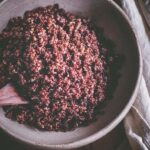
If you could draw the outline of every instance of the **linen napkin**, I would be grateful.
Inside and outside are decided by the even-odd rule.
[[[150,33],[149,27],[148,25],[150,20],[147,18],[150,18],[150,13],[143,4],[146,3],[148,8],[150,8],[150,1],[148,0],[121,0],[123,8],[128,16],[135,33],[138,43],[139,46],[141,50],[143,58],[143,74],[141,83],[139,91],[136,99],[135,102],[127,116],[125,117],[124,121],[124,125],[127,137],[131,146],[133,150],[150,150]]]

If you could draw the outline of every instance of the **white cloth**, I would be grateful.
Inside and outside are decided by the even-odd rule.
[[[127,0],[122,0],[123,9],[124,9],[130,20],[138,41],[139,46],[141,50],[143,58],[143,73],[141,85],[135,102],[127,116],[126,116],[124,120],[124,124],[127,136],[130,144],[133,150],[150,150],[150,40],[149,31],[147,27],[145,25],[142,18],[141,11],[139,11],[138,2],[139,4],[138,0]],[[141,0],[139,0],[139,1],[143,1]]]

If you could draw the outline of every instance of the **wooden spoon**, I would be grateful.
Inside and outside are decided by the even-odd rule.
[[[0,89],[0,106],[15,105],[19,105],[28,104],[27,100],[26,102],[22,97],[20,97],[15,89],[11,84],[7,84],[7,85]]]

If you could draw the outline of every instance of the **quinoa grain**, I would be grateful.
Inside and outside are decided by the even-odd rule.
[[[1,87],[8,82],[12,82],[20,89],[21,93],[20,94],[26,98],[26,100],[30,101],[29,105],[17,106],[10,106],[5,108],[6,116],[12,119],[16,120],[20,123],[25,123],[43,130],[56,131],[60,130],[63,131],[69,130],[81,126],[87,125],[96,118],[95,113],[96,107],[106,100],[106,89],[109,75],[109,68],[113,61],[113,57],[109,57],[110,63],[106,59],[108,49],[103,46],[98,40],[93,26],[89,20],[84,18],[80,18],[59,8],[57,5],[38,8],[25,12],[23,18],[19,17],[10,19],[9,23],[0,35],[0,53],[2,54],[2,58],[0,58],[0,75]]]

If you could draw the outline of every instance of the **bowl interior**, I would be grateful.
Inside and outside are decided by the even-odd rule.
[[[78,142],[76,146],[83,145],[95,140],[99,137],[101,137],[109,131],[107,128],[109,126],[113,123],[116,118],[121,117],[114,126],[121,120],[124,116],[122,112],[124,109],[129,110],[130,105],[126,106],[129,102],[135,88],[139,73],[139,65],[140,67],[139,58],[139,54],[137,46],[136,41],[131,28],[128,23],[120,12],[109,2],[105,0],[64,0],[66,1],[58,0],[23,0],[12,0],[8,1],[0,7],[0,31],[4,28],[6,24],[11,17],[23,15],[26,10],[30,10],[39,6],[45,6],[51,4],[57,3],[63,8],[68,11],[78,15],[83,16],[89,17],[100,27],[104,29],[104,34],[106,38],[112,40],[115,44],[116,52],[125,56],[125,62],[121,70],[120,69],[121,74],[118,85],[114,93],[112,98],[107,105],[104,110],[105,111],[104,115],[101,115],[97,121],[86,127],[82,127],[77,129],[73,131],[65,132],[50,132],[40,131],[36,129],[23,125],[17,123],[8,119],[4,116],[4,112],[2,108],[0,108],[0,126],[6,131],[17,138],[18,138],[29,143],[50,147],[56,145],[56,147],[69,144]],[[90,141],[88,140],[81,144],[80,142],[87,137],[90,137]],[[98,133],[98,137],[94,137],[95,134]]]

